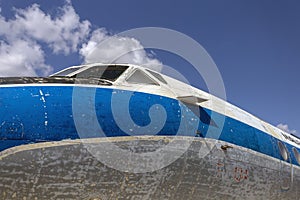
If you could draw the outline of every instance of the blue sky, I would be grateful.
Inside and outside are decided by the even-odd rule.
[[[213,0],[207,1],[141,1],[137,0],[125,1],[82,1],[78,0],[68,1],[53,0],[49,1],[36,1],[0,0],[1,13],[0,26],[0,75],[45,75],[71,65],[77,65],[85,61],[88,56],[84,53],[92,42],[126,30],[141,27],[162,27],[176,30],[188,35],[202,45],[214,60],[220,71],[224,80],[228,101],[274,125],[282,124],[284,128],[294,132],[300,132],[300,125],[299,121],[300,111],[298,104],[300,100],[300,68],[300,20],[300,4],[297,0],[281,1],[264,0],[246,1],[220,1]],[[153,50],[156,58],[148,58],[144,51],[138,54],[140,61],[159,62],[172,66],[187,76],[191,76],[192,84],[205,90],[205,85],[200,77],[193,77],[192,70],[187,62],[169,53]],[[133,40],[128,40],[127,44],[133,46],[142,45]],[[37,19],[49,20],[41,23]]]

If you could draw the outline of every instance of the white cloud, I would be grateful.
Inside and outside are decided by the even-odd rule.
[[[3,41],[0,41],[0,76],[36,76],[38,73],[42,75],[46,75],[52,72],[52,68],[44,63],[44,54],[39,45],[31,41],[20,40],[16,40],[8,44]]]
[[[137,40],[133,38],[117,36],[113,36],[109,35],[105,29],[98,29],[93,31],[92,35],[90,39],[87,43],[83,44],[82,48],[80,49],[80,53],[83,57],[86,63],[100,62],[105,63],[128,63],[142,65],[146,67],[151,68],[156,70],[160,70],[162,66],[162,63],[156,59],[152,58],[152,54],[147,53],[141,43]]]
[[[288,125],[287,124],[283,124],[281,123],[277,125],[277,129],[278,128],[286,132],[291,134],[298,135],[298,132],[295,130],[293,130],[289,129]]]
[[[76,52],[78,46],[88,35],[90,31],[90,22],[85,20],[81,22],[79,17],[76,13],[74,9],[71,4],[67,3],[66,5],[61,8],[58,8],[60,14],[54,17],[44,12],[40,9],[39,5],[35,4],[25,9],[16,9],[15,19],[7,21],[2,18],[2,31],[5,36],[9,39],[20,38],[31,38],[31,39],[47,43],[52,49],[54,53],[58,53],[62,52],[67,55],[71,52]]]
[[[78,51],[78,47],[88,36],[90,32],[90,22],[86,21],[80,21],[80,17],[76,13],[69,1],[65,6],[58,8],[59,14],[54,17],[42,11],[38,5],[34,4],[25,9],[15,9],[15,15],[13,19],[6,19],[0,14],[0,55],[1,61],[0,76],[24,76],[47,75],[52,71],[51,67],[45,64],[44,52],[42,48],[42,44],[46,44],[56,54],[62,53],[68,55],[69,53]]]
[[[0,12],[0,76],[25,76],[48,75],[53,69],[45,63],[44,49],[46,44],[51,49],[53,54],[63,54],[67,56],[71,53],[77,53],[82,56],[85,62],[101,62],[106,63],[117,62],[137,64],[147,66],[153,69],[160,70],[162,65],[158,60],[153,58],[153,53],[147,53],[140,42],[133,38],[116,36],[111,35],[103,28],[92,31],[90,22],[86,20],[82,21],[72,6],[70,1],[66,1],[65,5],[57,9],[57,14],[50,14],[43,11],[38,4],[34,4],[24,9],[14,9],[15,13],[14,17],[10,19],[6,19]]]

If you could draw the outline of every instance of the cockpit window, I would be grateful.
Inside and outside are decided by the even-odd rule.
[[[109,66],[95,66],[87,69],[77,74],[76,75],[77,78],[92,78],[103,79],[111,81],[115,81],[128,67],[129,66],[119,66],[111,65]]]
[[[147,71],[160,81],[164,83],[165,84],[167,84],[166,80],[159,74],[149,70],[147,70]]]
[[[52,76],[65,76],[74,72],[81,68],[82,67],[74,67],[70,68],[63,70],[62,71],[55,74]]]
[[[129,83],[139,84],[154,85],[160,85],[145,74],[145,73],[140,70],[136,70],[128,79],[125,80]]]

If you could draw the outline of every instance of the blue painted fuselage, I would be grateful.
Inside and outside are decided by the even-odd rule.
[[[205,108],[197,107],[198,114],[194,112],[186,105],[175,99],[157,95],[139,92],[135,92],[124,90],[112,89],[108,87],[92,87],[65,85],[39,85],[19,85],[4,87],[0,87],[0,151],[19,145],[47,141],[58,141],[66,139],[70,139],[104,137],[100,134],[89,130],[94,130],[86,126],[87,134],[78,134],[78,128],[74,120],[74,109],[72,106],[74,99],[74,89],[80,88],[81,95],[85,95],[83,104],[79,109],[94,110],[99,124],[103,132],[105,137],[123,136],[134,135],[134,128],[128,127],[128,130],[132,130],[132,134],[121,128],[119,126],[115,119],[115,115],[112,111],[112,96],[118,93],[127,93],[131,96],[128,107],[130,116],[136,125],[142,127],[147,126],[151,121],[149,114],[149,109],[154,105],[161,105],[165,110],[167,114],[164,125],[161,129],[157,130],[153,127],[144,132],[144,135],[177,135],[183,117],[187,118],[184,131],[181,135],[195,137],[209,137],[238,145],[264,154],[282,160],[278,146],[276,145],[278,140],[270,135],[260,130],[234,119],[229,117]],[[83,114],[77,117],[77,120],[86,120],[88,116]],[[299,165],[293,154],[290,160],[294,165]],[[225,118],[224,126],[217,126],[221,118]],[[116,102],[122,104],[124,96],[120,95]],[[292,145],[285,143],[289,152],[292,152]],[[87,94],[94,94],[87,98]],[[119,117],[123,117],[120,110]],[[210,122],[213,121],[214,125]]]

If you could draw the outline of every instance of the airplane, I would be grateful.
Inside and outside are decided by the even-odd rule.
[[[70,67],[46,77],[4,77],[0,79],[0,199],[161,199],[300,199],[300,139],[279,129],[243,110],[213,95],[163,74],[137,65],[129,64],[113,64],[94,63]]]

